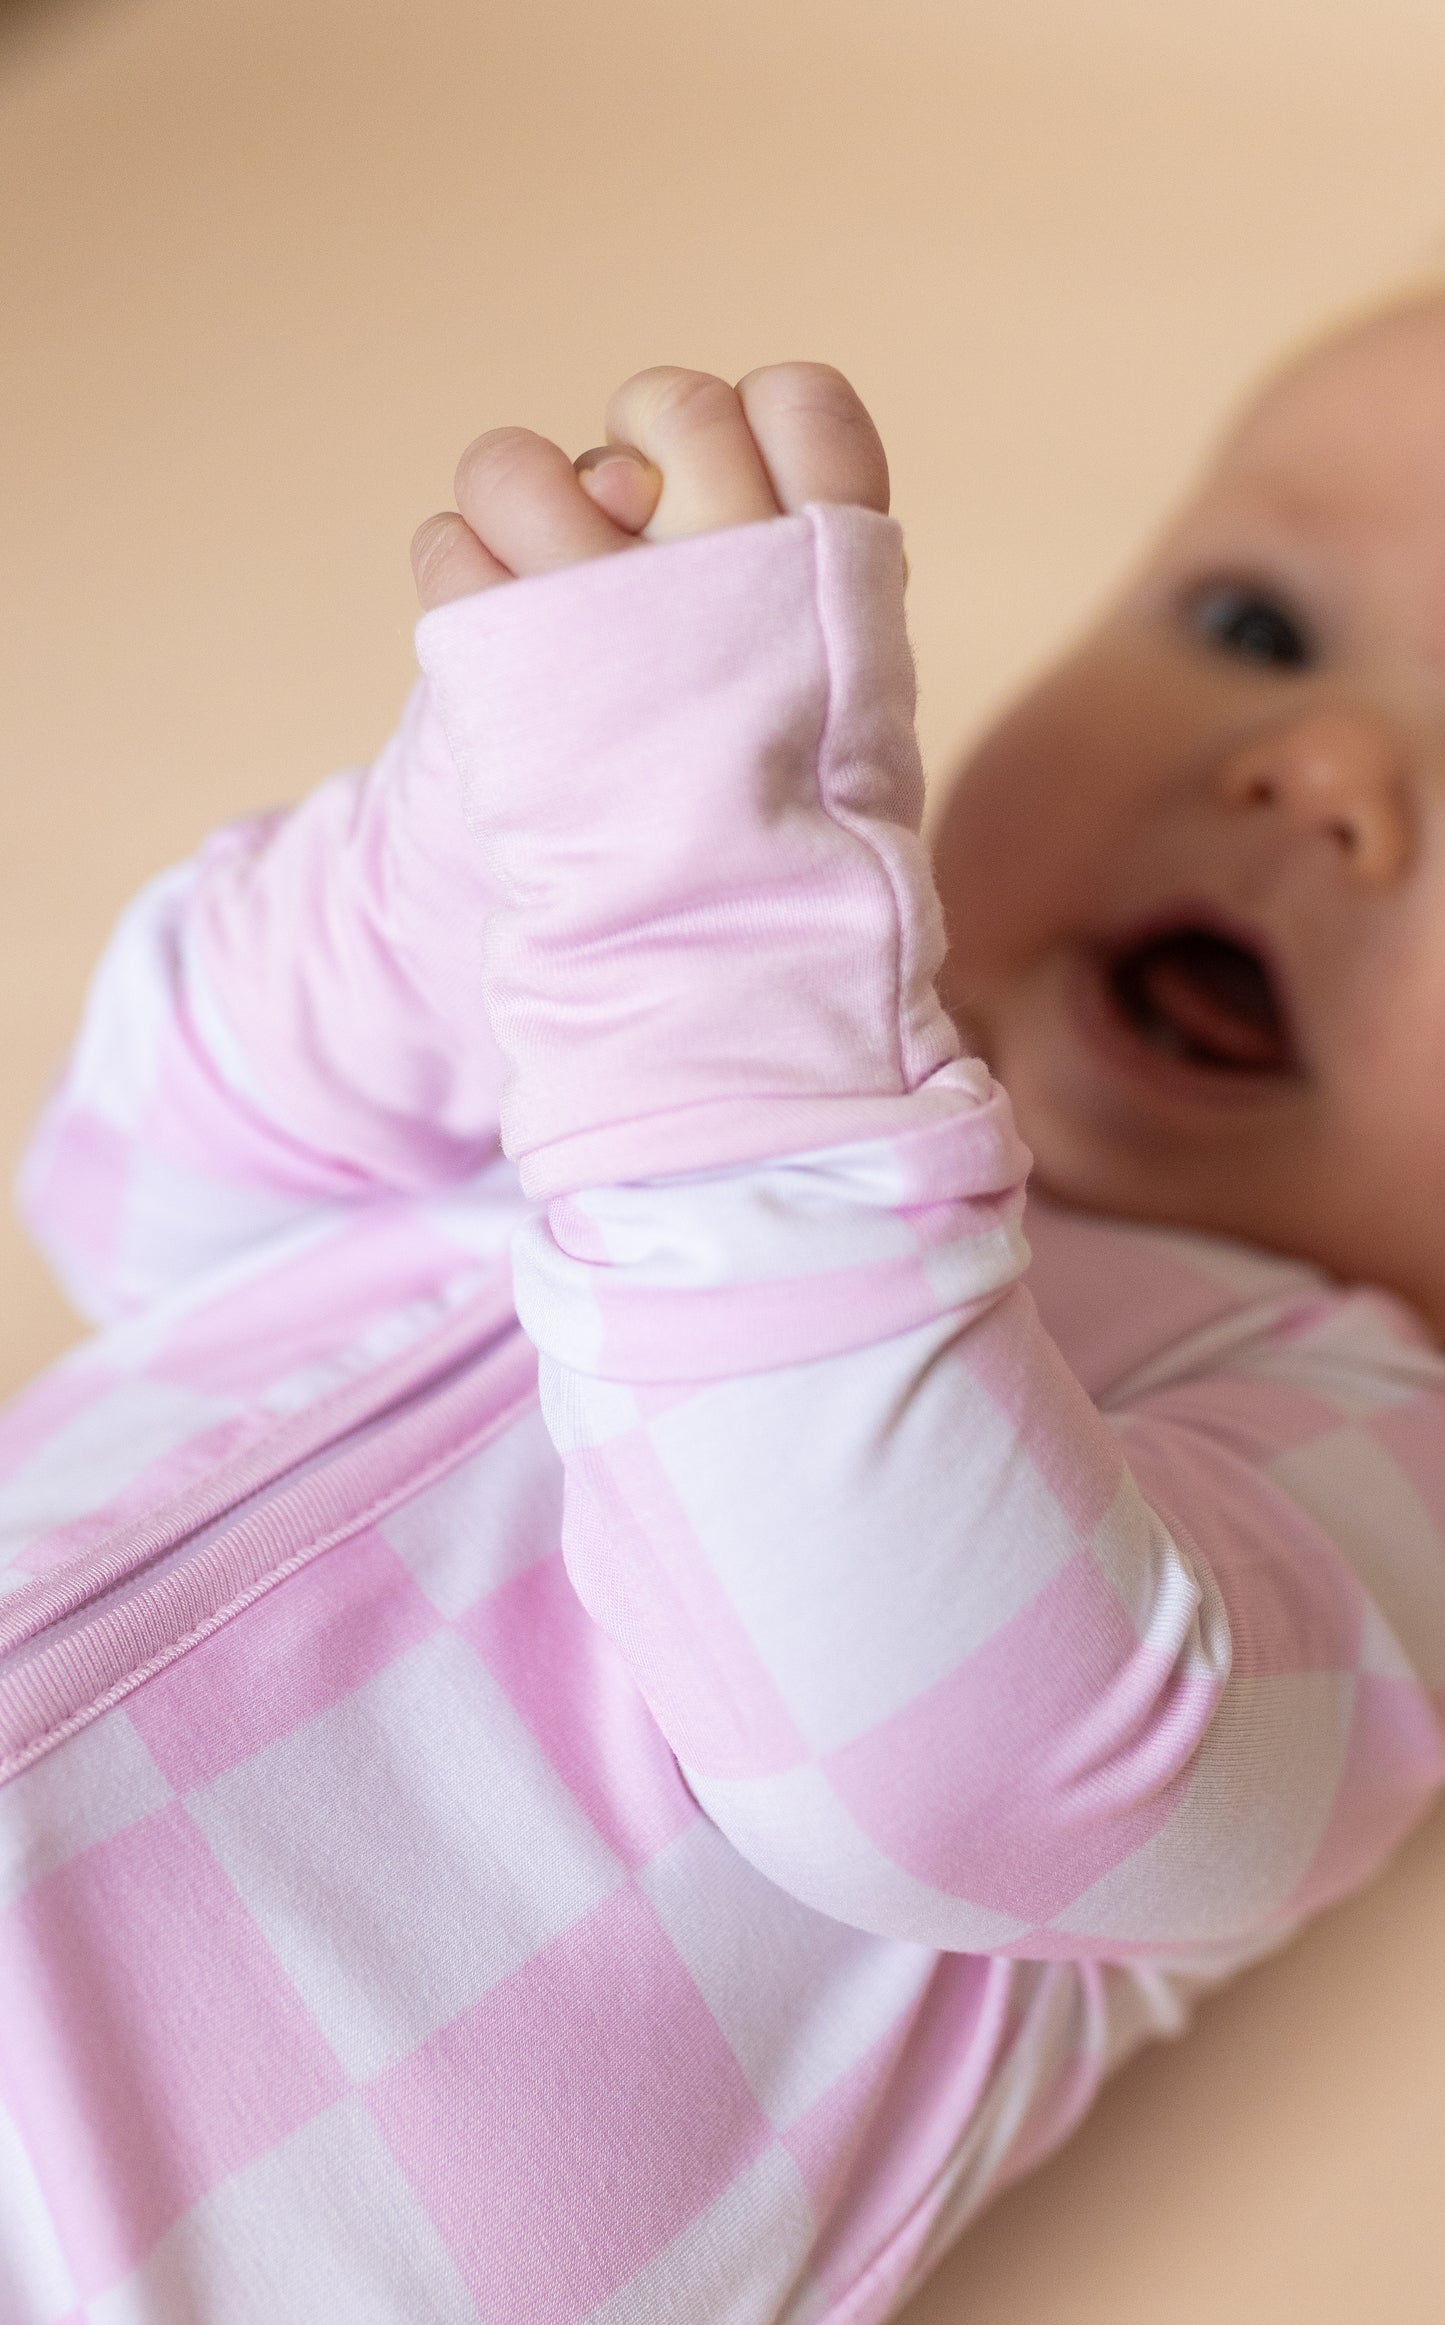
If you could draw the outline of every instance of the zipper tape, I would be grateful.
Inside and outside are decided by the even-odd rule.
[[[419,1346],[298,1415],[150,1518],[126,1529],[67,1569],[16,1592],[0,1634],[0,1783],[14,1776],[228,1622],[303,1565],[383,1516],[499,1433],[536,1394],[536,1356],[506,1298],[473,1304]]]

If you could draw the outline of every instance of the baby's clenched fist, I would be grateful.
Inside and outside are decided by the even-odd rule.
[[[418,591],[424,610],[506,581],[660,541],[791,513],[811,501],[849,502],[887,513],[889,488],[886,457],[873,422],[849,383],[828,365],[788,363],[756,369],[734,387],[709,374],[661,366],[637,373],[616,392],[606,411],[606,443],[573,462],[556,444],[527,430],[503,427],[480,436],[463,453],[456,475],[457,510],[428,518],[411,544]]]

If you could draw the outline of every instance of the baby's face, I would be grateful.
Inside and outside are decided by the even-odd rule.
[[[951,939],[945,994],[1011,1092],[1042,1185],[1064,1201],[1119,1215],[1213,1229],[1314,1259],[1337,1274],[1398,1289],[1445,1331],[1445,298],[1371,321],[1317,351],[1263,393],[1118,605],[987,737],[964,769],[941,824],[936,857]]]

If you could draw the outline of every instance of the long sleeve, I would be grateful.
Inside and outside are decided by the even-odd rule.
[[[424,688],[416,689],[396,736],[370,770],[332,778],[292,812],[257,818],[217,834],[192,862],[156,879],[124,915],[93,983],[79,1039],[23,1163],[19,1193],[29,1224],[79,1306],[99,1321],[132,1312],[297,1223],[379,1195],[427,1193],[465,1180],[496,1156],[499,1061],[482,1011],[479,960],[488,893],[477,847],[462,823],[455,768]]]
[[[1298,1457],[1365,1405],[1425,1411],[1416,1451],[1445,1418],[1440,1361],[1389,1323],[1345,1331],[1321,1281],[1215,1294],[1215,1314],[1156,1314],[1153,1352],[1103,1411],[1066,1362],[1024,1285],[1023,1153],[1003,1093],[957,1047],[931,991],[940,931],[917,829],[920,790],[896,528],[861,511],[813,509],[800,517],[631,556],[461,602],[425,617],[418,641],[500,899],[485,938],[489,1009],[508,1067],[502,1127],[540,1212],[516,1241],[518,1310],[541,1351],[546,1415],[567,1468],[565,1555],[579,1597],[624,1652],[699,1801],[734,1845],[785,1890],[847,1924],[950,1949],[1065,1957],[1214,1956],[1265,1941],[1377,1865],[1440,1781],[1445,1638],[1440,1456],[1422,1455],[1383,1513],[1384,1549],[1363,1528],[1347,1461]],[[1088,1294],[1101,1310],[1117,1295],[1105,1254]]]

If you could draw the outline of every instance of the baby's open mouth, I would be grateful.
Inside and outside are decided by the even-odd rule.
[[[1260,1075],[1293,1073],[1299,1069],[1296,1049],[1277,982],[1267,962],[1249,946],[1201,925],[1183,923],[1134,941],[1104,960],[1105,980],[1115,1006],[1133,1030],[1150,1045],[1188,1063],[1216,1071]]]

